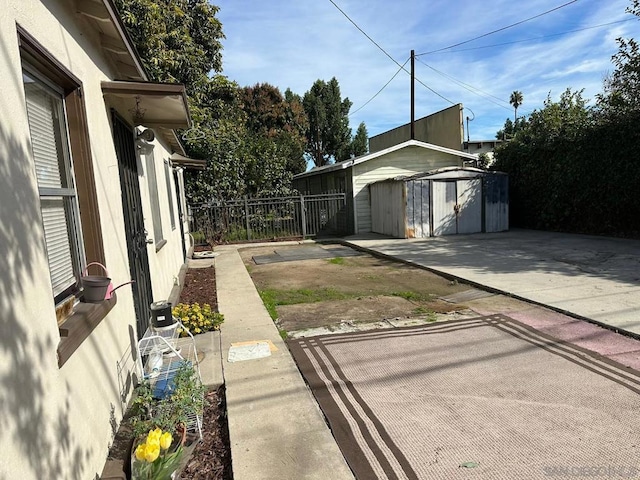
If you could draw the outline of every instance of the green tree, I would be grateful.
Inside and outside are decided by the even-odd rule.
[[[510,103],[514,108],[514,123],[517,122],[517,112],[518,108],[522,105],[523,101],[523,96],[522,92],[516,90],[511,93],[510,98]]]
[[[632,38],[628,39],[618,38],[618,52],[611,58],[616,70],[604,80],[604,92],[597,96],[599,108],[607,117],[625,115],[632,112],[640,110],[640,46],[636,40]],[[625,11],[640,18],[640,0],[632,0],[631,5]]]
[[[116,4],[123,22],[141,57],[145,68],[152,80],[185,84],[189,93],[193,93],[194,89],[207,82],[209,72],[222,70],[221,41],[224,37],[221,24],[215,16],[219,9],[205,0],[116,0]]]
[[[352,140],[351,145],[350,152],[352,157],[357,157],[368,153],[368,132],[365,123],[361,122],[358,127],[357,131]]]
[[[496,139],[503,140],[509,140],[513,138],[518,132],[524,130],[527,123],[527,119],[523,117],[519,117],[515,123],[508,118],[505,121],[503,128],[496,133]]]
[[[306,153],[313,159],[316,166],[323,166],[335,161],[341,161],[350,157],[351,131],[349,125],[348,114],[352,103],[348,98],[342,99],[338,80],[334,77],[328,82],[317,80],[303,98],[303,106],[308,118],[309,123],[306,135],[307,140],[306,147]]]
[[[294,95],[289,89],[287,95],[283,96],[278,88],[267,84],[258,84],[252,87],[243,87],[242,92],[243,109],[247,116],[247,128],[255,134],[264,136],[277,144],[279,154],[284,156],[286,169],[293,174],[299,173],[305,170],[304,149],[306,141],[305,133],[307,125],[307,119],[299,97]]]

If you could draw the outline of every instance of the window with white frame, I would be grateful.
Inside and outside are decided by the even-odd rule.
[[[175,230],[176,226],[172,192],[171,183],[171,166],[169,160],[164,160],[164,169],[168,201],[170,216],[170,221],[172,230]]]
[[[64,97],[64,90],[25,65],[23,72],[23,79],[32,150],[35,165],[49,267],[55,301],[59,302],[76,291],[84,259],[84,253],[77,194],[70,151]]]

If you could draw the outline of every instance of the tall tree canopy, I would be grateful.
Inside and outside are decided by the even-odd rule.
[[[368,153],[368,132],[365,123],[361,122],[351,143],[350,151],[351,157],[357,157]]]
[[[313,160],[316,166],[326,165],[334,161],[341,161],[350,157],[351,134],[348,116],[352,103],[348,98],[342,99],[338,80],[334,77],[328,82],[319,79],[314,83],[309,91],[304,94],[303,104],[309,123],[306,136],[307,140],[306,152]]]
[[[206,83],[210,71],[220,72],[222,68],[221,41],[224,37],[221,23],[215,16],[219,9],[205,0],[116,0],[116,4],[123,22],[141,57],[145,68],[152,79],[158,81],[182,83],[186,85],[188,92],[192,93],[197,86]]]
[[[523,96],[522,92],[516,90],[511,93],[510,98],[510,103],[514,108],[514,123],[518,122],[517,121],[517,112],[518,108],[522,105],[523,101]]]
[[[224,37],[221,24],[215,16],[219,9],[204,0],[116,0],[120,13],[152,80],[182,83],[186,85],[194,128],[182,133],[187,155],[208,160],[204,172],[187,172],[187,193],[192,203],[201,203],[216,199],[236,198],[245,195],[282,195],[290,192],[292,175],[305,169],[304,155],[306,116],[299,97],[285,100],[277,88],[267,85],[243,88],[221,75],[210,76],[211,71],[219,72],[222,68],[221,41]]]
[[[633,38],[626,39],[618,38],[619,51],[611,58],[616,69],[604,81],[604,92],[598,96],[598,105],[600,112],[608,116],[622,116],[640,111],[640,44]],[[632,0],[631,6],[626,9],[627,13],[640,17],[640,0]]]

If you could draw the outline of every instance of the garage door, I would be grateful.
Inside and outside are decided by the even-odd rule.
[[[433,181],[433,236],[469,233],[482,232],[482,210],[481,199],[482,179],[466,179],[464,180]]]

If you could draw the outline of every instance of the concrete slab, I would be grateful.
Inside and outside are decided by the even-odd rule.
[[[333,480],[354,479],[330,431],[320,410],[261,300],[235,246],[216,247],[216,279],[219,310],[226,316],[221,331],[222,352],[228,417],[234,479],[322,479],[329,478]],[[268,357],[247,361],[230,363],[226,361],[231,343],[268,339],[277,349]]]
[[[534,302],[640,336],[640,241],[600,237],[522,230],[514,230],[502,233],[466,235],[420,239],[392,239],[376,235],[347,238],[347,244],[406,261],[475,284],[522,299]]]
[[[194,336],[195,343],[200,365],[200,372],[202,379],[204,385],[214,388],[218,387],[224,383],[222,371],[221,350],[221,338],[220,331],[212,331]]]

